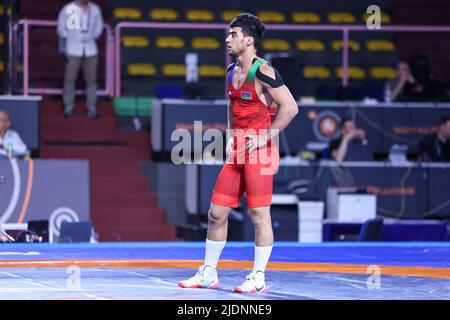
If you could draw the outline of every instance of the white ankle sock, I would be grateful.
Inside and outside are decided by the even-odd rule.
[[[206,239],[205,261],[205,265],[208,265],[214,268],[217,268],[217,265],[222,251],[225,246],[226,242],[227,241],[214,241]]]
[[[254,265],[253,270],[254,271],[260,271],[265,272],[266,267],[270,257],[273,246],[274,245],[261,247],[255,245]]]

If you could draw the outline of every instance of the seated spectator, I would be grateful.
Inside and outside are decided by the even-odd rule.
[[[422,161],[449,162],[450,162],[450,116],[444,116],[439,120],[438,128],[436,132],[426,137],[419,143],[418,148],[419,160]]]
[[[392,101],[401,101],[404,99],[403,95],[403,91],[405,86],[407,83],[412,84],[416,83],[412,75],[408,64],[407,63],[402,61],[397,64],[396,72],[397,72],[395,80],[393,82],[392,89],[391,87],[392,93],[392,98],[391,96]]]
[[[329,151],[332,159],[339,162],[353,160],[364,160],[368,161],[373,160],[371,150],[366,139],[364,130],[357,128],[355,122],[350,118],[343,118],[340,124],[340,128],[341,134],[340,138],[330,141]]]
[[[0,156],[12,157],[23,156],[27,154],[27,147],[20,137],[20,135],[16,131],[9,129],[10,123],[10,119],[8,113],[4,111],[0,110]]]
[[[408,102],[444,102],[448,100],[444,86],[439,82],[433,79],[431,72],[431,68],[429,60],[427,56],[423,54],[415,54],[409,62],[409,67],[411,71],[412,78],[415,82],[406,82],[397,101]]]

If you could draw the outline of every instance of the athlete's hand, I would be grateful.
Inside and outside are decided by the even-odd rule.
[[[258,148],[266,145],[268,141],[268,138],[266,133],[262,133],[264,134],[256,135],[245,135],[244,137],[246,142],[245,145],[245,150],[249,152],[250,153],[256,149]]]

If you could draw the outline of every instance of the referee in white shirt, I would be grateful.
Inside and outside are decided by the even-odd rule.
[[[8,113],[4,111],[0,110],[0,160],[3,156],[7,157],[26,156],[28,150],[26,145],[22,140],[20,136],[16,131],[9,129],[10,123],[10,119]]]
[[[58,18],[58,28],[57,30],[60,40],[63,44],[63,49],[66,59],[63,100],[64,104],[64,117],[70,117],[73,112],[75,99],[76,81],[81,64],[83,67],[83,72],[87,91],[86,106],[87,116],[91,118],[97,118],[99,114],[96,107],[98,52],[96,41],[102,33],[103,27],[103,19],[99,6],[87,0],[76,0],[65,5],[60,12]]]

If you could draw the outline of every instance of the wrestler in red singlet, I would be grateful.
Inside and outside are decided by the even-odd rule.
[[[213,192],[212,203],[236,208],[245,191],[249,208],[256,207],[270,206],[272,197],[273,183],[273,175],[279,167],[279,153],[273,138],[264,146],[249,153],[245,148],[245,134],[255,134],[259,135],[261,131],[267,131],[271,126],[276,113],[276,108],[267,106],[261,101],[255,88],[255,78],[261,64],[268,62],[260,58],[255,59],[245,81],[240,88],[233,87],[234,63],[228,68],[227,91],[230,100],[233,120],[234,144],[233,152],[227,156],[227,161],[218,178]]]
[[[229,99],[228,110],[228,128],[232,132],[227,132],[227,159],[216,182],[208,215],[208,226],[204,264],[200,266],[198,272],[190,278],[179,282],[178,285],[183,288],[218,288],[220,284],[217,269],[219,258],[226,243],[228,231],[228,218],[232,209],[238,206],[240,198],[246,193],[248,207],[247,211],[255,228],[255,240],[253,269],[242,284],[234,288],[235,293],[255,293],[267,290],[265,279],[265,272],[271,253],[274,240],[270,209],[272,199],[273,179],[279,164],[279,153],[274,138],[288,125],[298,112],[297,103],[277,72],[268,62],[258,57],[256,53],[264,35],[265,27],[259,18],[249,13],[242,13],[231,21],[226,43],[228,52],[236,61],[227,68],[227,91]]]

